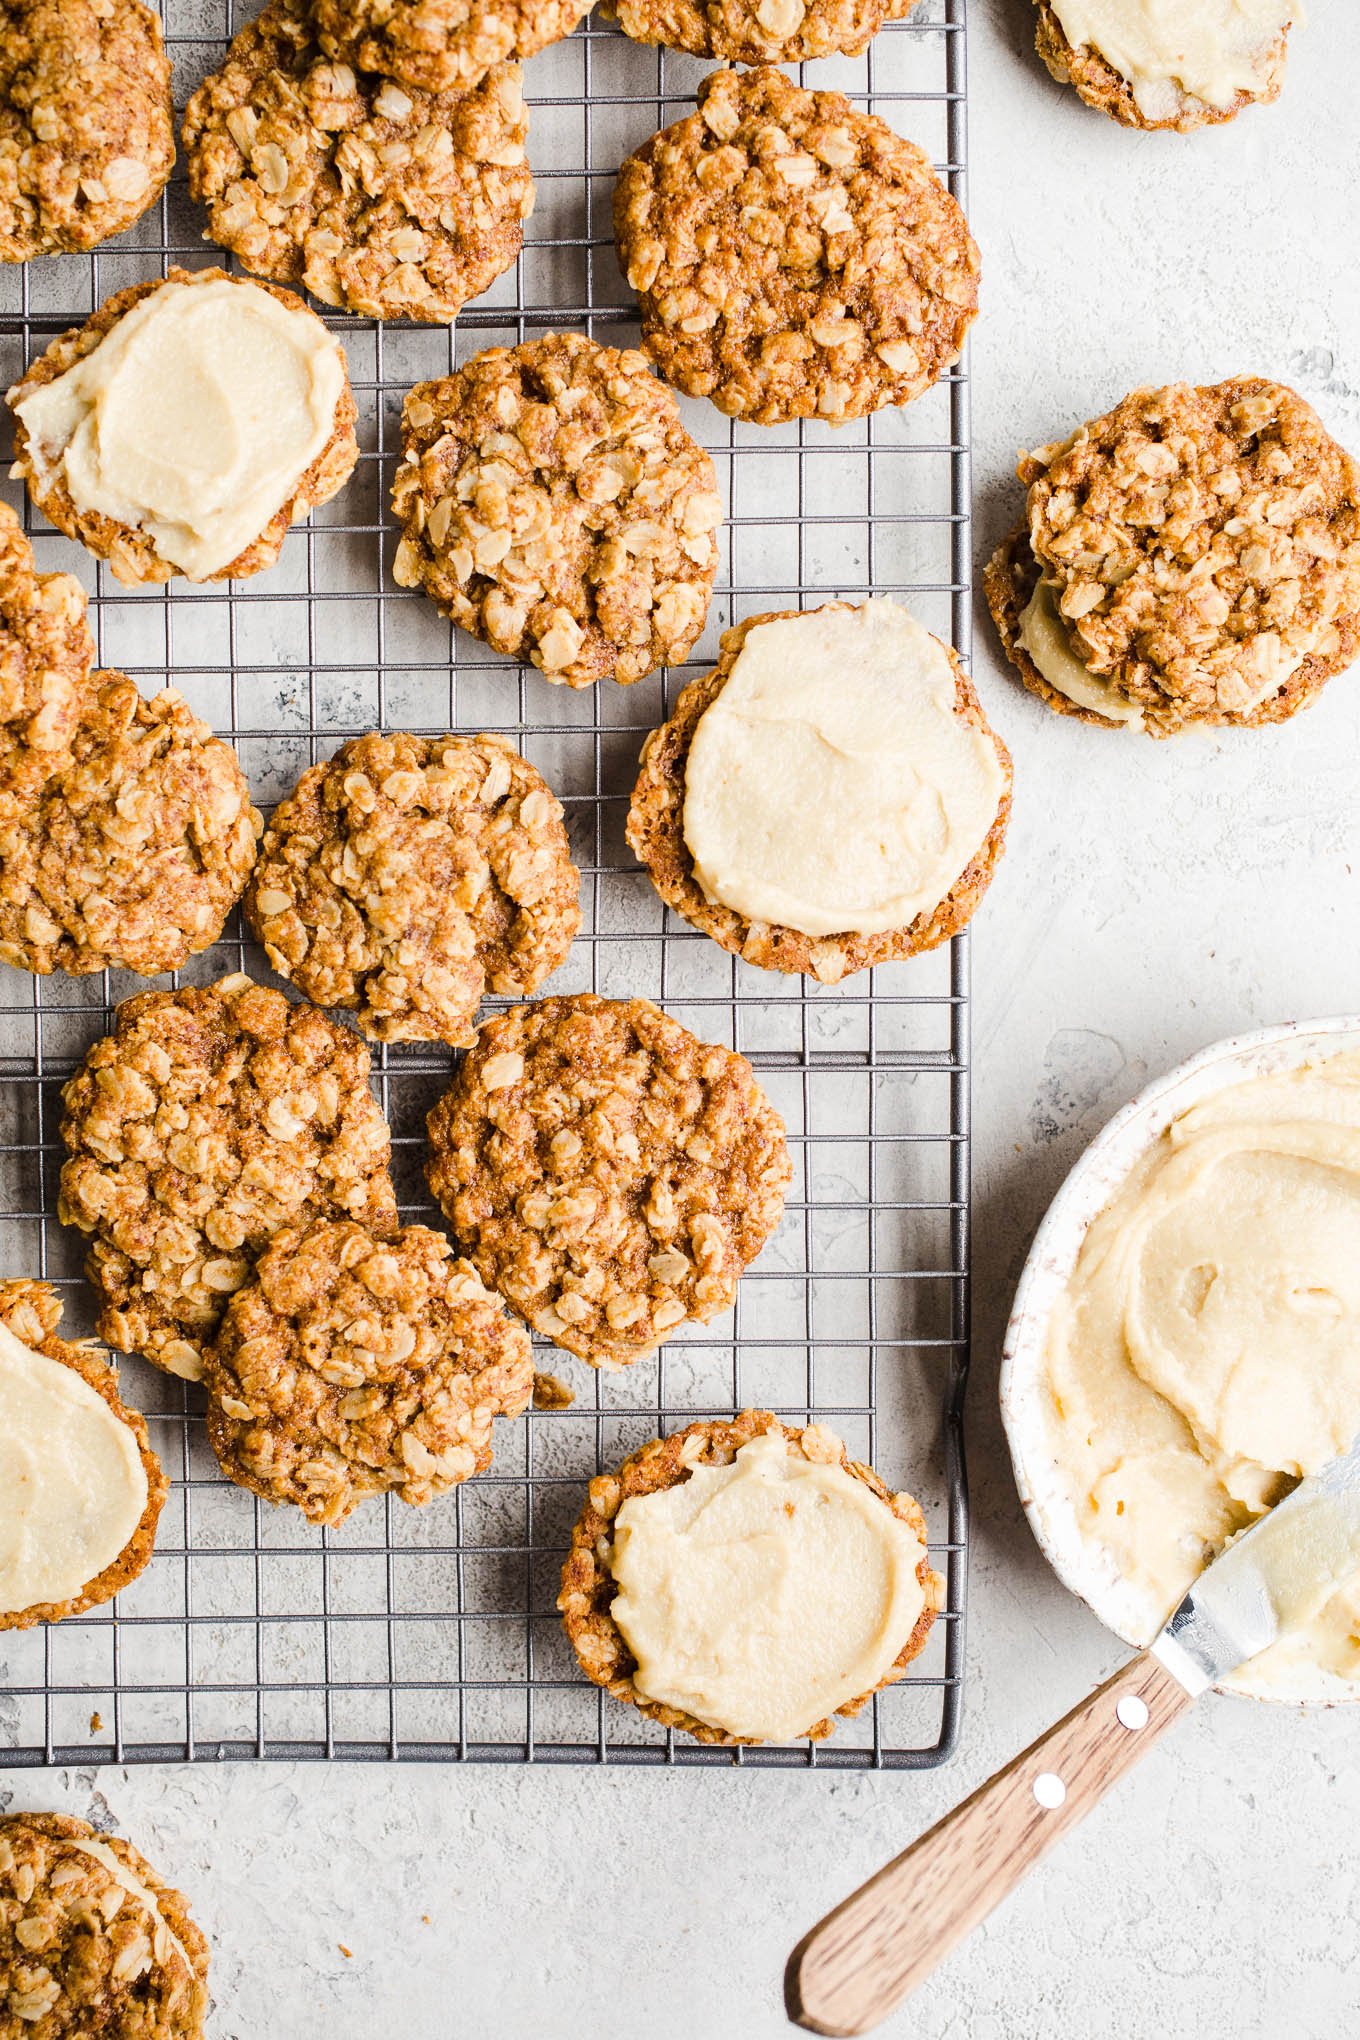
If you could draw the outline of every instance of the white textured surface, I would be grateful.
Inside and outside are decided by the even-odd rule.
[[[641,2030],[652,2040],[769,2040],[785,2030],[778,1990],[786,1949],[814,1918],[1113,1667],[1120,1647],[1055,1583],[1021,1522],[994,1412],[995,1349],[1010,1286],[1041,1209],[1084,1139],[1151,1074],[1215,1037],[1258,1023],[1356,1006],[1360,879],[1353,873],[1360,674],[1338,680],[1319,705],[1286,729],[1174,746],[1120,739],[1055,719],[1009,684],[981,629],[978,667],[987,704],[1016,752],[1017,798],[1010,853],[977,929],[978,1341],[971,1423],[975,1524],[969,1703],[961,1757],[925,1778],[286,1768],[0,1776],[0,1806],[62,1806],[124,1829],[189,1890],[214,1943],[215,2040],[365,2040],[389,2027],[414,2037],[493,2032],[510,2040]],[[1360,19],[1352,0],[1316,0],[1279,104],[1190,139],[1124,134],[1052,87],[1029,51],[1030,0],[974,0],[972,216],[985,261],[984,313],[975,341],[979,561],[1015,514],[1012,454],[1103,408],[1135,383],[1259,370],[1294,382],[1350,445],[1360,448],[1360,130],[1353,116]],[[1350,2031],[1360,1780],[1353,1761],[1356,1721],[1211,1699],[885,2031],[924,2040],[1152,2040],[1153,2035],[1332,2036]]]

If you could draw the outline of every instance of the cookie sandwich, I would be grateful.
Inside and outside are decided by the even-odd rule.
[[[821,1426],[789,1427],[768,1412],[747,1410],[732,1420],[703,1421],[649,1443],[591,1483],[564,1568],[558,1605],[578,1660],[591,1682],[660,1723],[711,1744],[821,1740],[902,1675],[923,1649],[944,1597],[944,1582],[929,1565],[924,1517],[911,1495],[894,1493],[870,1467],[851,1461],[842,1442]]]

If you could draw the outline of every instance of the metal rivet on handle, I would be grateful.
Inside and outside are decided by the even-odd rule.
[[[1066,1797],[1066,1788],[1064,1782],[1055,1773],[1043,1772],[1036,1777],[1032,1786],[1033,1795],[1038,1805],[1046,1810],[1055,1810],[1062,1806]]]
[[[1126,1695],[1118,1701],[1116,1711],[1118,1720],[1127,1730],[1136,1731],[1145,1727],[1149,1719],[1149,1710],[1145,1701],[1137,1695]]]

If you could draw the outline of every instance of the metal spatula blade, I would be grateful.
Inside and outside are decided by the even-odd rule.
[[[1350,1451],[1304,1482],[1258,1522],[1234,1540],[1196,1580],[1151,1647],[1152,1653],[1192,1695],[1197,1695],[1276,1641],[1319,1603],[1319,1594],[1340,1587],[1360,1573],[1360,1441]]]

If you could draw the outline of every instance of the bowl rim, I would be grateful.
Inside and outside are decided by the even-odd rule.
[[[1078,1155],[1042,1217],[1020,1272],[1003,1338],[999,1380],[1000,1410],[1021,1503],[1035,1541],[1060,1580],[1124,1641],[1142,1648],[1161,1619],[1124,1581],[1107,1550],[1087,1538],[1055,1477],[1040,1405],[1044,1340],[1053,1304],[1074,1268],[1087,1233],[1139,1160],[1183,1111],[1231,1084],[1328,1059],[1348,1038],[1360,1048],[1360,1012],[1264,1027],[1217,1040],[1151,1081],[1119,1109]],[[1245,1669],[1217,1690],[1285,1704],[1316,1706],[1360,1702],[1360,1683],[1319,1668],[1265,1685],[1252,1681]]]

